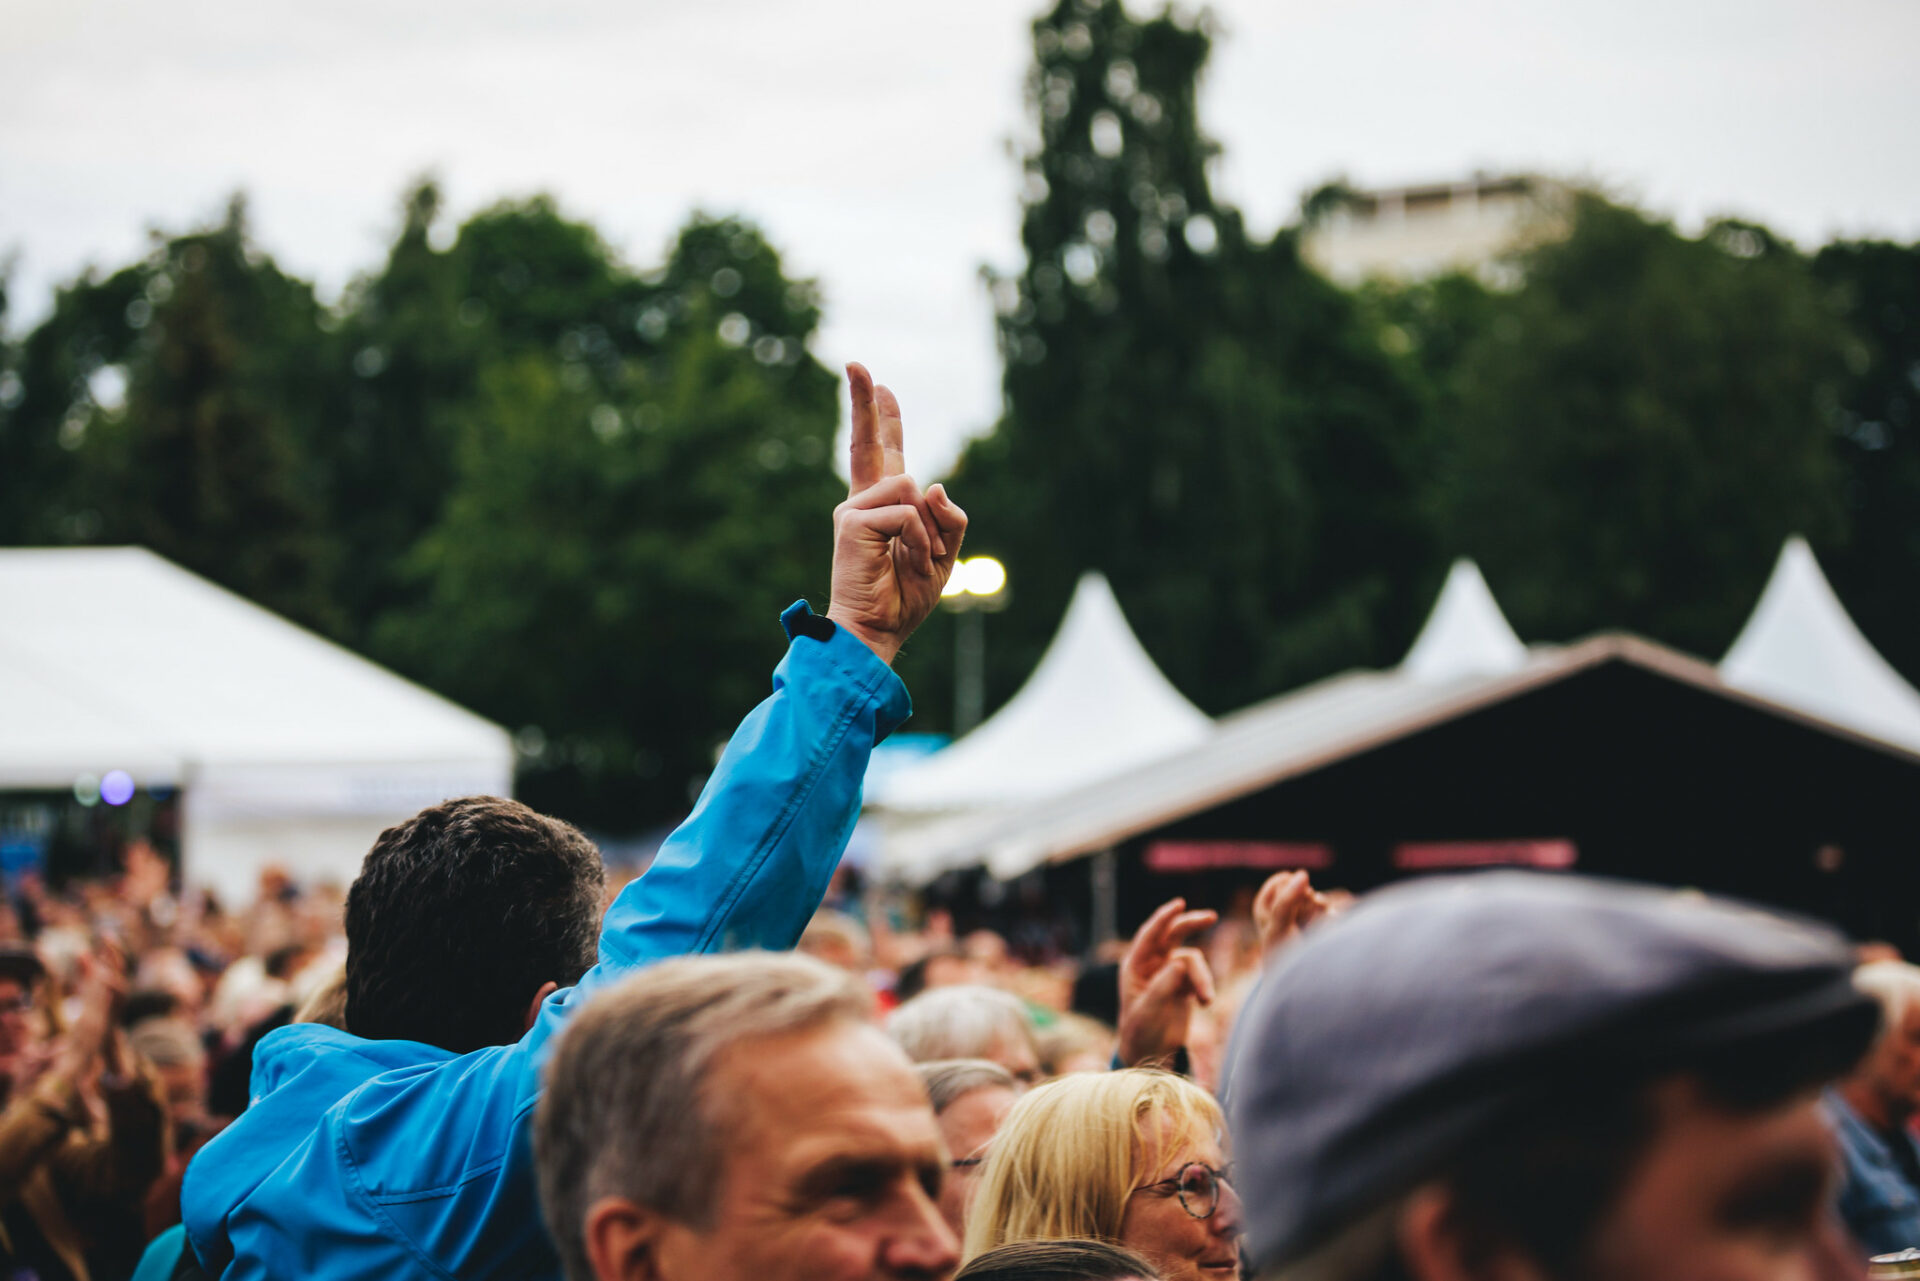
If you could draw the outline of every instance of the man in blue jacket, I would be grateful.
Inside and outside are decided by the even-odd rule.
[[[742,722],[693,812],[604,916],[595,964],[583,974],[578,924],[597,907],[597,858],[575,830],[512,804],[479,797],[438,807],[383,835],[349,898],[349,1029],[300,1024],[273,1032],[256,1048],[251,1107],[192,1161],[182,1189],[182,1209],[192,1252],[207,1272],[228,1278],[560,1276],[560,1265],[540,1223],[529,1133],[542,1065],[556,1034],[591,991],[663,957],[744,947],[791,948],[819,902],[856,819],[869,752],[911,711],[906,691],[887,664],[939,601],[967,521],[938,484],[923,492],[904,471],[899,404],[853,364],[851,496],[836,509],[831,605],[822,619],[797,602],[781,616],[791,641],[769,697]]]

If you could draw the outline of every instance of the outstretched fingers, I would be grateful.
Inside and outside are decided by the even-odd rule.
[[[1139,973],[1151,973],[1161,966],[1170,952],[1195,934],[1215,924],[1219,915],[1210,909],[1187,911],[1184,898],[1175,898],[1164,904],[1151,915],[1135,934],[1125,964]]]
[[[868,370],[858,362],[851,362],[846,366],[850,399],[850,494],[857,496],[888,475],[873,381]],[[898,432],[898,401],[894,404],[895,428]]]
[[[1218,913],[1210,909],[1201,909],[1181,913],[1176,917],[1168,928],[1169,943],[1183,944],[1194,935],[1212,927],[1218,920]]]
[[[1201,1005],[1210,1006],[1216,998],[1215,984],[1208,961],[1199,949],[1183,947],[1174,952],[1171,963],[1182,965],[1186,972],[1188,986]]]
[[[1129,947],[1126,963],[1129,968],[1141,966],[1155,969],[1170,946],[1165,932],[1171,922],[1185,908],[1185,899],[1176,897],[1158,907],[1137,930]]]
[[[882,454],[882,474],[888,477],[905,474],[904,431],[901,409],[896,395],[886,385],[875,385],[874,396],[877,413],[877,435]]]

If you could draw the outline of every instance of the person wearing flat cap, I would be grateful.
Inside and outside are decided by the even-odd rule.
[[[1376,893],[1283,953],[1241,1016],[1231,1054],[1228,1110],[1252,1276],[1277,1281],[1807,1281],[1860,1277],[1861,1261],[1832,1212],[1837,1166],[1818,1093],[1860,1059],[1879,1028],[1879,1006],[1852,983],[1853,958],[1843,939],[1825,927],[1694,894],[1560,875],[1506,872],[1412,882]]]

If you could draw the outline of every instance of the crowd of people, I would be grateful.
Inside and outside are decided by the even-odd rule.
[[[869,752],[910,710],[890,660],[938,601],[967,525],[951,498],[906,476],[899,404],[853,365],[852,493],[836,512],[831,603],[823,616],[796,602],[772,695],[746,716],[693,811],[639,878],[611,887],[598,850],[576,828],[505,799],[475,796],[438,804],[381,834],[345,895],[276,881],[242,914],[170,889],[166,862],[137,844],[117,881],[50,892],[28,880],[0,920],[0,1274],[17,1278],[566,1277],[573,1281],[1244,1281],[1805,1281],[1862,1276],[1865,1255],[1920,1246],[1920,969],[1860,951],[1825,927],[1691,894],[1542,873],[1430,878],[1351,899],[1288,871],[1264,882],[1243,921],[1176,899],[1151,914],[1111,963],[1074,970],[1018,964],[996,935],[898,931],[820,906],[847,846]]]

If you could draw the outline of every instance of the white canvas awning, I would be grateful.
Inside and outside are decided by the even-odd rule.
[[[1897,673],[1861,634],[1832,589],[1805,539],[1795,536],[1785,541],[1770,579],[1754,611],[1719,667],[1722,677],[1732,686],[1754,692],[1835,724],[1920,751],[1920,694]]]
[[[125,769],[140,786],[184,789],[183,857],[189,876],[238,899],[250,894],[259,865],[279,861],[295,873],[351,877],[372,838],[385,826],[448,796],[511,790],[512,745],[505,730],[145,550],[136,548],[0,550],[0,790],[65,790],[79,777]]]

